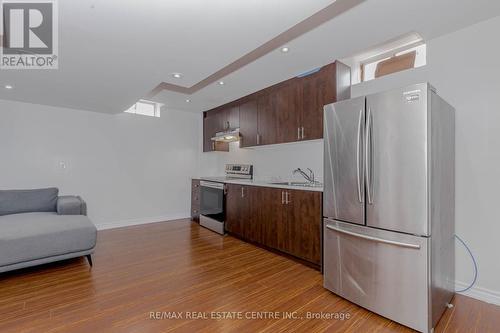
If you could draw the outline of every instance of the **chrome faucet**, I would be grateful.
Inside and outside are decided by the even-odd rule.
[[[297,173],[301,174],[307,181],[311,183],[315,183],[315,179],[314,172],[309,168],[306,169],[309,171],[309,175],[304,172],[304,171],[299,168],[298,168],[294,170],[293,170],[292,174],[294,175]]]

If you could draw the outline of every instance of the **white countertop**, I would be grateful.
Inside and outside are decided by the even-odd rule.
[[[224,177],[200,177],[199,180],[204,180],[223,183],[244,185],[277,188],[297,190],[313,191],[318,192],[323,192],[323,186],[313,186],[291,185],[277,184],[273,184],[269,181],[255,179],[251,180],[243,179],[232,179]]]

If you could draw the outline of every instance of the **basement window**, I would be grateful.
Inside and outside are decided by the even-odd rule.
[[[426,65],[426,44],[422,44],[415,47],[412,47],[399,52],[393,53],[388,56],[386,55],[381,59],[374,60],[361,63],[360,68],[361,82],[372,80],[379,77],[405,70],[420,67]]]
[[[418,33],[413,32],[395,38],[378,45],[345,59],[340,60],[351,67],[352,75],[352,84],[368,81],[384,76],[409,69],[420,67],[426,65],[426,45],[422,38]]]
[[[156,117],[160,117],[160,110],[163,105],[163,104],[151,101],[145,100],[139,100],[138,102],[133,105],[128,109],[123,112],[129,113],[146,116]]]

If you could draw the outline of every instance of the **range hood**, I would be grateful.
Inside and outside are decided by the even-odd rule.
[[[222,132],[217,132],[215,136],[211,138],[212,141],[221,142],[235,142],[240,140],[240,137],[239,128],[235,128],[237,129],[234,129]]]

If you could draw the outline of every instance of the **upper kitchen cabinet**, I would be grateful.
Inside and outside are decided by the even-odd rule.
[[[251,98],[244,102],[239,106],[239,116],[240,138],[240,148],[255,146],[258,144],[258,133],[257,129],[258,115],[258,110],[257,97]]]
[[[203,152],[220,151],[229,151],[229,147],[228,143],[221,142],[217,142],[212,140],[216,133],[220,131],[223,126],[223,120],[222,113],[219,109],[203,113]]]
[[[215,133],[240,128],[240,147],[248,147],[291,142],[319,139],[323,138],[323,106],[341,100],[350,98],[351,74],[349,67],[337,61],[305,76],[293,78],[264,89],[255,93],[212,110],[205,112],[204,125],[204,151],[228,151],[228,143],[213,144],[210,139]]]
[[[273,143],[284,143],[296,141],[300,139],[298,129],[300,121],[301,111],[301,107],[300,103],[301,99],[301,92],[300,81],[296,79],[292,79],[279,84],[271,93],[271,104],[272,112],[276,115],[277,123],[276,129],[277,133],[277,139]]]
[[[309,75],[299,78],[301,90],[301,105],[299,127],[296,131],[299,131],[299,140],[311,140],[323,138],[323,106],[340,100],[349,99],[350,97],[351,76],[350,67],[349,67],[338,61],[323,67],[318,71]]]
[[[272,88],[268,88],[258,94],[257,99],[257,141],[257,145],[265,145],[272,144],[277,142],[277,137],[278,121],[276,112],[276,108],[273,108],[272,103]]]
[[[240,127],[240,122],[239,105],[229,105],[218,110],[219,116],[220,126],[218,132],[233,130]]]

